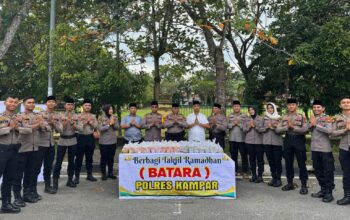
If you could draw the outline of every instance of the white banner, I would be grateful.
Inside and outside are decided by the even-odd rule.
[[[232,199],[236,198],[235,164],[233,160],[224,153],[148,153],[140,154],[119,154],[119,199],[126,199],[151,198],[182,198],[205,197],[210,197],[224,199]]]

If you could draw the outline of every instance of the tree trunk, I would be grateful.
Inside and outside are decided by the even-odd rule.
[[[290,75],[290,71],[287,71],[286,75],[285,86],[285,94],[287,98],[288,98],[290,94],[289,87]]]
[[[7,30],[4,38],[0,46],[0,60],[3,58],[11,45],[14,37],[19,26],[23,18],[26,17],[31,6],[32,2],[32,0],[26,0],[23,4],[21,9],[20,10],[13,19],[10,25]]]
[[[121,117],[122,119],[121,114],[122,116],[121,106],[119,105],[118,104],[116,109],[117,117],[118,120],[120,124],[121,122]],[[118,132],[118,136],[122,136],[122,130],[120,126],[119,127]]]
[[[226,104],[226,73],[225,69],[224,56],[223,52],[221,48],[217,47],[215,51],[215,58],[216,78],[216,87],[215,92],[216,100],[214,100],[222,106],[222,111],[225,112],[226,110],[225,106]]]
[[[153,98],[158,101],[160,96],[160,84],[161,80],[160,75],[160,69],[159,62],[160,58],[158,56],[154,56],[154,93]]]

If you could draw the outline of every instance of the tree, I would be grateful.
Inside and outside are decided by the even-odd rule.
[[[349,70],[346,66],[348,63],[347,51],[349,47],[348,39],[349,27],[346,22],[348,18],[349,4],[345,1],[330,1],[332,0],[318,1],[315,0],[311,1],[290,1],[286,4],[276,5],[273,9],[273,13],[276,19],[270,24],[269,28],[274,35],[278,37],[279,41],[274,50],[261,44],[256,44],[253,52],[254,56],[262,57],[252,71],[253,83],[247,85],[248,99],[262,102],[264,98],[261,94],[267,94],[271,97],[277,98],[282,105],[289,95],[296,96],[299,100],[302,107],[306,112],[314,98],[321,98],[330,106],[334,109],[337,101],[334,99],[338,94],[345,93],[349,85],[346,77],[349,77]],[[336,80],[344,77],[344,81]],[[279,51],[287,51],[287,53],[282,53]]]
[[[20,7],[20,8],[17,13],[13,13],[13,11],[9,10],[9,12],[15,14],[11,16],[11,14],[7,14],[7,9],[13,8],[13,7],[18,5],[12,1],[5,1],[1,4],[0,5],[0,30],[2,29],[2,25],[6,27],[8,25],[4,25],[4,22],[11,20],[11,21],[6,30],[3,37],[2,42],[0,39],[0,60],[2,59],[8,50],[15,36],[17,30],[21,23],[21,22],[27,15],[32,3],[32,0],[24,0],[24,1],[21,6],[17,6]]]
[[[205,1],[192,0],[194,1],[180,1],[180,3],[184,8],[188,14],[195,24],[201,27],[209,52],[213,64],[215,68],[216,75],[215,80],[216,84],[215,89],[215,101],[224,106],[226,105],[226,90],[225,92],[226,73],[223,49],[225,42],[225,38],[227,26],[226,24],[223,24],[222,29],[223,29],[220,33],[216,34],[212,30],[212,21],[216,19],[213,15],[220,14],[224,16],[226,21],[228,17],[228,3],[226,0],[223,4],[221,1],[208,1],[208,5]]]
[[[199,37],[191,35],[191,31],[182,26],[188,22],[188,17],[185,16],[182,8],[175,4],[175,0],[150,0],[135,3],[133,6],[133,17],[138,18],[140,26],[134,26],[135,34],[128,37],[127,43],[129,47],[136,55],[142,59],[148,56],[153,57],[154,67],[153,75],[154,77],[154,99],[157,100],[161,98],[161,82],[162,78],[160,68],[161,70],[161,59],[166,55],[172,60],[183,64],[188,65],[189,61],[187,57],[189,53],[194,54],[201,50],[198,39]],[[194,50],[197,52],[190,52]]]

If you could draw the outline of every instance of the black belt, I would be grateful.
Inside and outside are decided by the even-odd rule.
[[[93,136],[93,133],[89,134],[86,135],[84,134],[79,134],[79,137],[88,137]]]
[[[185,135],[185,132],[183,131],[175,133],[165,132],[167,136],[168,135]]]
[[[0,148],[5,149],[17,149],[18,150],[19,149],[21,145],[19,144],[12,144],[8,145],[0,144]]]
[[[60,137],[63,139],[70,139],[76,137],[75,133],[74,135],[61,135]]]
[[[305,135],[297,134],[288,134],[287,132],[286,137],[287,138],[305,138]]]

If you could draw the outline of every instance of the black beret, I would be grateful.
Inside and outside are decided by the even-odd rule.
[[[135,103],[129,103],[129,108],[134,107],[138,108],[137,107],[137,104]]]
[[[213,107],[217,107],[217,108],[221,109],[221,105],[217,103],[215,103],[214,102]]]
[[[179,103],[172,103],[172,107],[179,107]]]
[[[65,103],[70,103],[74,104],[75,103],[73,98],[69,97],[65,97],[64,100]]]
[[[201,104],[200,101],[196,100],[194,100],[192,104],[193,105],[200,105]]]
[[[155,100],[151,102],[151,105],[158,105],[158,101]]]
[[[83,102],[83,104],[90,103],[88,104],[92,104],[92,100],[90,99],[84,99]]]
[[[52,95],[51,96],[47,96],[46,101],[46,102],[50,100],[57,101],[56,98],[56,96]]]
[[[317,99],[314,100],[312,105],[319,105],[323,106],[323,104],[321,100],[315,100]]]
[[[288,98],[287,100],[287,104],[290,104],[295,103],[296,105],[297,101],[295,98]]]
[[[233,100],[232,105],[241,105],[240,101],[238,100]]]

